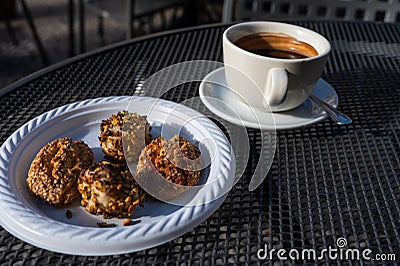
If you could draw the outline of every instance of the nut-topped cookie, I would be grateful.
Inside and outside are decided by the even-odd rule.
[[[80,173],[83,169],[90,166],[93,162],[94,156],[92,151],[87,144],[80,140],[74,141],[70,138],[61,138],[48,143],[44,146],[35,157],[30,167],[26,181],[27,186],[30,192],[42,200],[56,207],[62,207],[67,205],[79,196],[77,188],[77,180]]]
[[[127,111],[121,111],[116,114],[111,115],[110,117],[102,121],[100,128],[100,134],[99,139],[101,146],[106,158],[115,162],[123,162],[126,160],[129,162],[136,161],[145,144],[149,143],[151,137],[149,133],[151,129],[150,125],[147,121],[146,116],[141,116],[136,113],[130,113]],[[126,148],[124,155],[123,144]]]
[[[179,135],[175,135],[168,140],[160,136],[155,139],[143,149],[139,157],[139,161],[137,167],[137,180],[144,188],[156,198],[168,200],[173,198],[179,195],[185,191],[190,187],[196,185],[199,180],[200,174],[200,170],[202,166],[201,158],[201,153],[199,149],[187,139]],[[161,180],[158,176],[162,176]]]
[[[78,189],[82,197],[81,204],[90,214],[101,215],[105,218],[110,218],[114,217],[121,218],[129,217],[134,211],[137,205],[143,205],[146,195],[143,190],[139,187],[126,164],[117,164],[104,161],[94,164],[80,174],[78,181]]]

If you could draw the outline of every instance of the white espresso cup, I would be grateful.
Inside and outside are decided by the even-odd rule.
[[[289,110],[295,108],[303,103],[311,93],[315,85],[321,76],[331,49],[330,43],[321,35],[308,29],[290,24],[264,21],[256,21],[236,24],[223,31],[223,51],[225,74],[228,87],[252,107],[268,112],[277,112]]]

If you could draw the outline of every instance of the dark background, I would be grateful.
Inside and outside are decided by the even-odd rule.
[[[41,59],[38,49],[23,12],[21,4],[18,0],[0,0],[3,4],[4,13],[9,17],[16,39],[16,43],[5,27],[4,18],[0,18],[0,89],[33,72],[45,67]],[[50,65],[65,59],[71,56],[69,43],[68,0],[28,0],[26,2],[31,14],[38,33],[48,57]],[[218,22],[221,20],[222,0],[199,1],[195,0],[185,0],[186,6],[177,11],[172,19],[172,10],[164,13],[167,20],[167,25],[156,25],[155,29],[151,33],[165,30]],[[98,20],[96,15],[86,9],[85,16],[86,52],[112,43],[124,40],[126,25],[120,21],[110,18],[104,19],[104,39],[101,39],[98,33]],[[146,29],[143,20],[134,22],[135,37],[150,34]],[[151,18],[156,20],[155,24],[157,24],[157,18]]]

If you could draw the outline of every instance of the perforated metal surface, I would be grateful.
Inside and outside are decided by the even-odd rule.
[[[256,264],[279,262],[276,256],[270,260],[259,260],[256,252],[266,244],[269,249],[313,249],[319,251],[330,246],[336,247],[337,238],[344,237],[347,241],[347,247],[362,250],[369,248],[373,254],[394,254],[400,262],[400,134],[400,117],[399,113],[400,91],[400,24],[306,22],[297,23],[324,34],[332,42],[333,50],[323,76],[336,90],[339,96],[339,108],[353,118],[354,123],[348,126],[338,126],[327,120],[306,128],[278,132],[277,150],[271,169],[262,185],[252,193],[247,188],[260,151],[260,135],[258,130],[248,129],[249,139],[254,150],[244,176],[232,190],[222,206],[212,216],[190,232],[166,244],[147,250],[119,256],[88,257],[63,255],[37,248],[14,237],[4,230],[0,229],[0,264],[66,264],[70,263],[127,265],[132,264],[198,264],[249,263]],[[22,82],[10,92],[0,98],[0,138],[1,144],[15,130],[30,119],[52,108],[80,100],[113,95],[132,95],[135,88],[153,73],[172,64],[189,60],[204,59],[222,61],[221,36],[225,26],[215,26],[165,35],[124,44],[80,59]],[[178,102],[197,94],[198,83],[194,82],[172,91],[165,97]],[[289,264],[315,263],[313,260],[288,261]],[[361,261],[339,260],[346,263],[358,265]],[[335,262],[325,256],[321,262]]]

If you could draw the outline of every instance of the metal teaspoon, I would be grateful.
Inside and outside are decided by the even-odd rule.
[[[344,114],[335,108],[331,105],[323,101],[317,97],[313,95],[309,95],[310,99],[324,109],[324,110],[333,121],[340,125],[344,125],[352,123],[352,119],[348,116]]]

